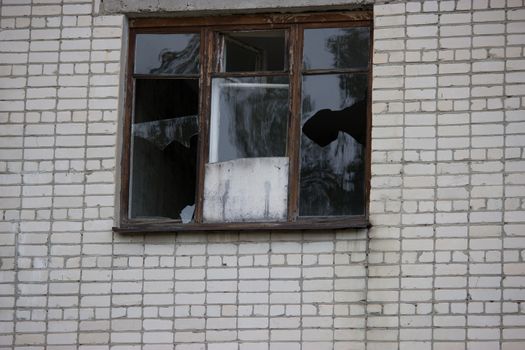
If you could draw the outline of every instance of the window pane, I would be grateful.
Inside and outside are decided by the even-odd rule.
[[[304,49],[303,62],[305,70],[312,69],[325,69],[338,68],[342,69],[347,68],[365,69],[368,67],[369,55],[369,41],[370,37],[369,28],[365,27],[354,27],[352,28],[338,28],[306,29],[304,32]]]
[[[286,66],[285,43],[285,31],[247,31],[245,32],[231,32],[222,34],[224,39],[223,60],[223,66],[221,70],[225,72],[277,71],[284,71]]]
[[[289,105],[288,96],[289,92],[288,77],[248,77],[239,79],[229,78],[217,78],[212,81],[212,96],[209,163],[205,166],[203,218],[205,222],[232,222],[279,221],[286,220],[288,189],[288,173],[289,161],[286,155],[287,124],[289,113]]]
[[[301,216],[364,215],[365,177],[365,161],[367,102],[366,98],[367,84],[367,74],[333,74],[331,75],[315,75],[303,77],[302,93],[302,134],[301,138],[300,203],[299,212]]]
[[[135,74],[171,74],[175,75],[188,74],[199,74],[199,57],[200,39],[199,34],[137,34],[136,38],[135,61]]]
[[[242,158],[284,156],[286,152],[286,142],[288,115],[289,108],[288,97],[289,92],[288,77],[247,77],[245,78],[214,78],[212,84],[212,95],[209,160],[210,163]]]
[[[196,162],[198,129],[198,104],[199,88],[197,79],[161,80],[136,79],[134,119],[132,127],[132,152],[130,196],[130,217],[134,218],[147,217],[181,219],[185,222],[192,220],[195,201]]]

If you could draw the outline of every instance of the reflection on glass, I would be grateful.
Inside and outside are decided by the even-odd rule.
[[[135,89],[136,93],[132,134],[130,193],[130,218],[163,218],[180,219],[184,222],[192,221],[195,199],[196,159],[198,130],[198,79],[157,80],[137,79]]]
[[[199,34],[137,34],[136,38],[135,59],[135,74],[199,74],[199,57],[200,39]]]
[[[214,78],[212,84],[212,96],[209,163],[219,162],[241,158],[283,156],[286,154],[286,143],[288,111],[288,96],[289,92],[288,77],[248,77],[244,78]]]
[[[222,72],[228,72],[271,71],[283,71],[286,65],[285,52],[285,32],[281,30],[277,31],[256,31],[234,32],[223,33],[224,43],[223,56],[224,54]]]
[[[300,157],[301,161],[300,178],[300,192],[299,215],[304,216],[364,215],[365,175],[365,161],[367,104],[366,100],[367,82],[366,74],[333,74],[331,75],[315,75],[303,77],[302,114],[302,131]]]
[[[304,32],[304,47],[303,62],[305,70],[314,69],[349,68],[364,69],[368,68],[369,54],[369,43],[370,37],[369,28],[365,27],[355,27],[351,28],[338,28],[306,29]]]

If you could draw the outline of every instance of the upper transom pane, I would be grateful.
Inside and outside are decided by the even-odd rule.
[[[176,75],[199,74],[199,60],[200,38],[199,34],[191,33],[186,33],[182,34],[137,34],[136,39],[134,74]]]
[[[370,33],[368,27],[351,27],[349,28],[336,28],[306,29],[304,32],[304,45],[303,62],[305,70],[318,69],[367,69],[369,60],[369,47]]]
[[[242,72],[265,71],[284,71],[287,64],[286,49],[286,36],[284,30],[272,30],[270,31],[246,31],[228,32],[222,33],[223,41],[223,54],[221,68],[221,72]]]

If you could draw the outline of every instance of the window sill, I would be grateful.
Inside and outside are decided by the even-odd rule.
[[[128,234],[163,233],[188,232],[228,231],[269,231],[318,230],[351,229],[371,227],[368,221],[364,216],[354,217],[341,219],[327,218],[311,218],[299,220],[295,222],[275,222],[269,223],[253,222],[231,223],[220,223],[182,224],[178,222],[168,223],[133,223],[131,222],[123,224],[119,227],[113,227],[113,232],[117,233]]]

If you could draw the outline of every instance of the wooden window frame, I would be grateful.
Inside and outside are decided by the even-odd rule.
[[[358,228],[368,227],[370,182],[371,172],[371,105],[373,34],[372,13],[367,11],[321,13],[245,15],[185,18],[138,18],[129,20],[129,31],[128,60],[126,72],[123,136],[123,144],[121,158],[120,216],[118,227],[114,227],[112,231],[124,233],[158,233],[163,232],[245,230],[261,231],[276,230],[308,230]],[[202,218],[204,179],[204,166],[208,159],[210,115],[211,81],[212,77],[225,76],[218,72],[218,32],[232,30],[257,30],[277,29],[286,29],[289,34],[289,61],[287,69],[283,72],[266,72],[266,76],[288,74],[290,86],[290,109],[288,126],[287,155],[290,160],[287,221],[279,222],[241,222],[203,223]],[[141,76],[133,73],[136,35],[146,33],[164,34],[185,32],[200,33],[201,41],[200,49],[199,98],[199,119],[200,133],[198,142],[195,222],[183,224],[178,220],[149,220],[129,218],[130,165],[131,147],[131,129],[135,78]],[[303,29],[331,27],[369,27],[370,31],[369,60],[367,69],[334,69],[310,70],[305,74],[355,73],[368,74],[367,109],[367,122],[365,156],[365,202],[363,215],[313,217],[299,217],[298,212],[299,203],[301,82],[304,72],[302,68]],[[245,73],[233,73],[237,77]],[[255,75],[251,72],[244,75]],[[232,73],[224,73],[231,77]]]

